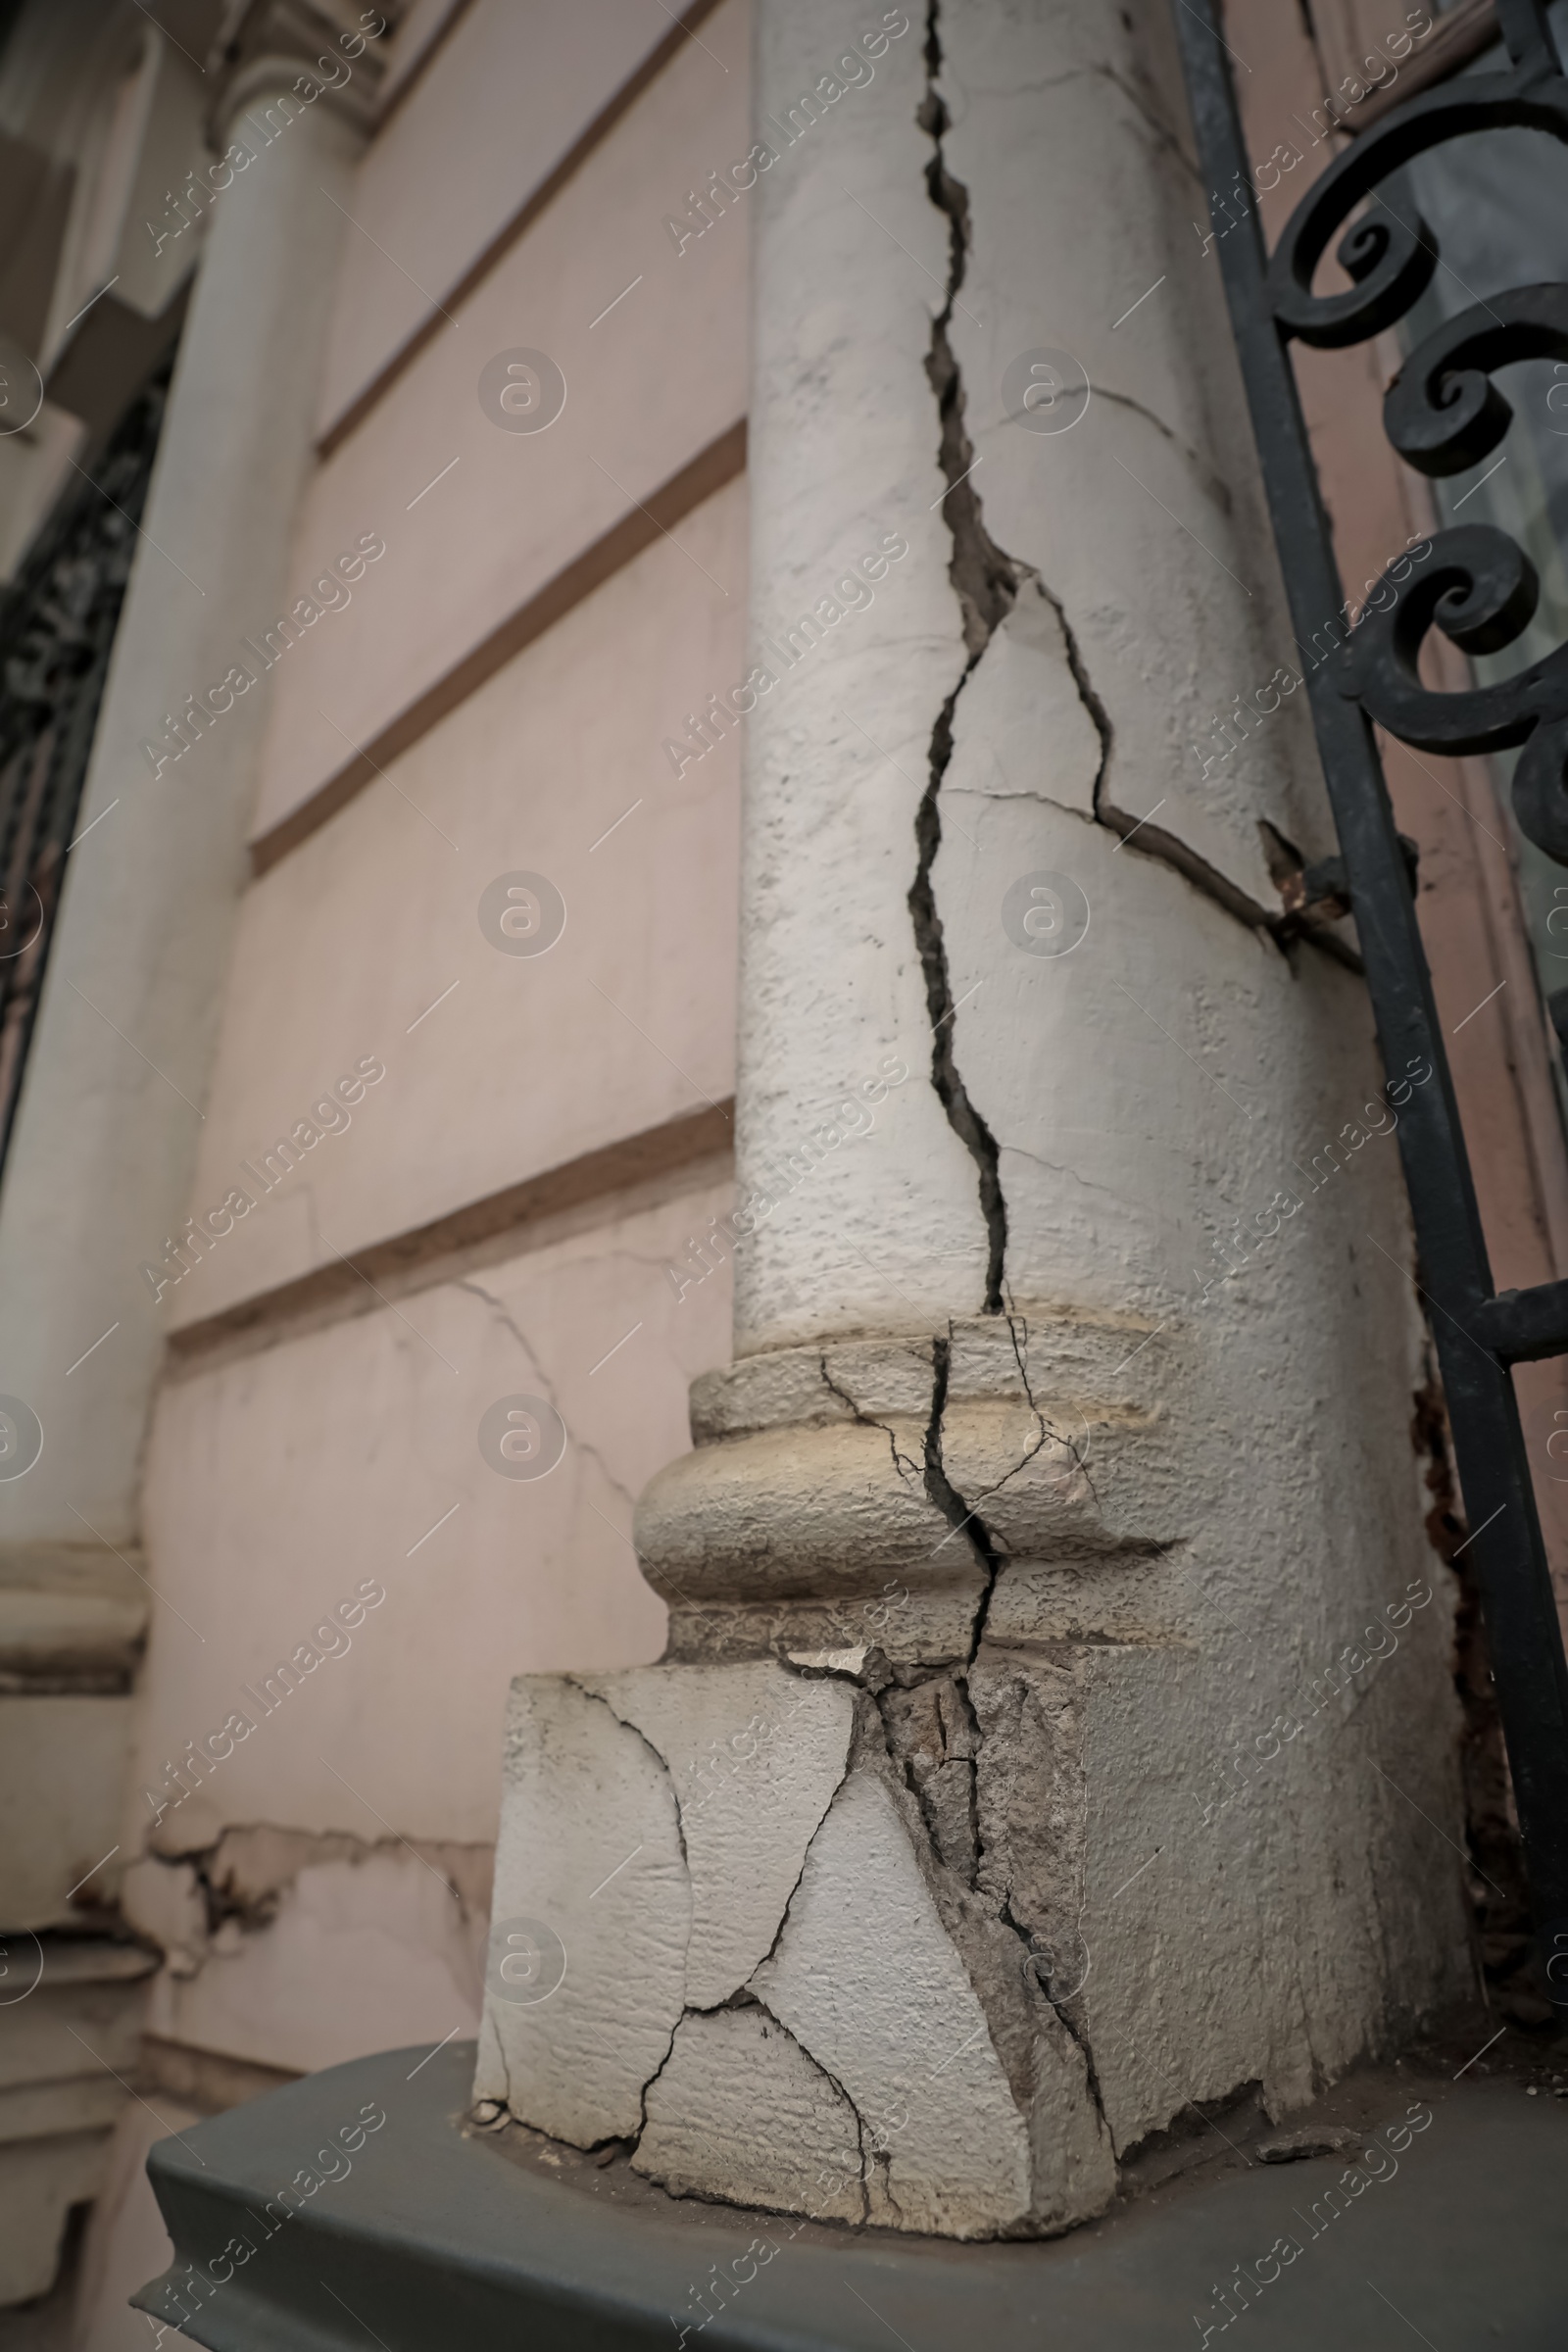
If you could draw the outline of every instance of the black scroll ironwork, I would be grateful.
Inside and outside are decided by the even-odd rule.
[[[1414,1094],[1397,1129],[1432,1330],[1442,1373],[1489,1641],[1549,1995],[1568,2013],[1568,1673],[1509,1366],[1568,1351],[1568,1280],[1495,1294],[1404,858],[1372,730],[1374,721],[1416,748],[1448,755],[1522,747],[1512,789],[1520,827],[1550,857],[1568,865],[1568,645],[1504,682],[1436,693],[1418,675],[1420,648],[1434,626],[1467,652],[1493,652],[1514,641],[1535,614],[1538,580],[1526,556],[1503,531],[1475,523],[1439,531],[1418,572],[1404,558],[1385,574],[1339,653],[1310,671],[1307,687],[1385,1064],[1395,1073],[1428,1060],[1437,1079]],[[1337,641],[1346,607],[1288,349],[1293,339],[1332,349],[1363,341],[1403,318],[1429,285],[1439,261],[1435,237],[1417,217],[1362,207],[1399,168],[1435,147],[1488,128],[1526,127],[1568,144],[1568,88],[1541,0],[1497,0],[1506,68],[1463,76],[1411,99],[1359,137],[1309,188],[1268,257],[1254,208],[1215,236],[1296,634],[1301,643]],[[1412,353],[1385,401],[1385,430],[1401,458],[1433,477],[1464,470],[1500,443],[1512,414],[1492,373],[1522,359],[1568,360],[1568,287],[1551,283],[1494,294],[1437,329]],[[1177,0],[1174,17],[1203,170],[1215,189],[1250,184],[1248,159],[1214,0]],[[1349,289],[1314,294],[1316,270],[1334,237]]]
[[[0,1165],[9,1145],[116,631],[156,453],[170,375],[167,366],[131,402],[87,477],[78,470],[0,601]]]

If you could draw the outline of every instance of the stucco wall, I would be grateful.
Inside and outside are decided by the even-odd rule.
[[[662,217],[745,129],[748,21],[734,0],[681,41],[662,11],[626,0],[610,26],[567,10],[474,9],[435,51],[358,168],[317,405],[334,438],[298,506],[289,602],[367,537],[385,546],[315,598],[321,615],[279,651],[251,834],[308,813],[244,893],[203,1124],[184,1260],[148,1235],[145,1307],[174,1344],[149,1439],[143,1510],[156,1605],[123,1818],[127,1912],[174,1952],[152,1996],[152,2031],[205,2052],[291,2069],[474,2024],[506,1684],[518,1665],[625,1664],[659,1653],[665,1609],[638,1573],[628,1535],[633,1495],[685,1444],[688,1382],[728,1350],[726,1274],[680,1298],[662,1269],[726,1202],[734,1023],[736,764],[732,741],[678,775],[662,742],[738,669],[745,605],[746,492],[732,458],[673,524],[638,526],[640,504],[738,423],[744,409],[746,237],[714,238],[681,266]],[[570,1433],[565,1460],[537,1484],[498,1475],[478,1446],[485,1409],[522,1391],[554,1399]],[[548,351],[566,376],[565,411],[538,435],[501,429],[477,392],[485,363],[517,345]],[[446,703],[331,815],[311,796],[412,704],[458,671]],[[506,876],[543,873],[564,901],[565,928],[543,955],[517,955],[499,926]],[[627,519],[641,532],[507,656],[495,631]],[[322,1660],[267,1714],[265,1677],[303,1648]],[[386,1592],[344,1638],[310,1631],[368,1584]],[[190,1760],[236,1711],[255,1722],[206,1772]],[[595,121],[651,56],[660,67],[607,126]],[[573,148],[575,170],[532,219],[527,205]],[[500,236],[506,248],[461,300],[451,293]]]

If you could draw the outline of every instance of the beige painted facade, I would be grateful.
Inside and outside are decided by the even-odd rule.
[[[126,315],[166,323],[189,303],[0,1204],[0,1388],[35,1396],[47,1449],[27,1481],[0,1487],[0,1875],[26,1895],[0,1927],[38,1936],[59,2020],[93,2046],[66,2053],[44,1996],[0,2014],[0,2135],[11,2083],[37,2111],[1,2139],[37,2187],[12,2301],[47,2291],[71,2207],[92,2204],[50,2340],[115,2352],[144,2335],[123,2298],[168,2258],[140,2166],[158,2126],[173,2129],[304,2070],[479,2032],[504,1759],[523,1779],[517,1676],[621,1691],[623,1727],[684,1610],[691,1674],[736,1592],[720,1575],[689,1593],[678,1482],[789,1419],[782,1404],[706,1383],[732,1363],[733,1271],[714,1223],[734,1207],[737,1032],[748,1005],[749,1150],[760,1166],[841,1081],[903,1057],[880,1139],[830,1171],[805,1238],[771,1239],[746,1262],[738,1352],[841,1342],[894,1421],[916,1412],[865,1331],[975,1316],[981,1244],[949,1213],[969,1171],[926,1076],[929,1034],[907,971],[862,1031],[837,1018],[853,983],[875,999],[903,866],[877,899],[847,885],[883,849],[834,830],[832,795],[797,797],[796,877],[811,954],[781,950],[764,1017],[738,966],[769,956],[757,880],[779,837],[758,845],[744,886],[740,733],[703,711],[752,660],[816,552],[780,527],[805,451],[835,442],[831,414],[804,429],[787,482],[790,405],[842,386],[835,355],[856,336],[930,319],[938,218],[911,179],[908,232],[830,244],[756,309],[748,199],[700,209],[710,178],[749,153],[759,74],[748,0],[694,7],[678,23],[657,0],[418,0],[252,9],[239,55],[213,48],[220,11],[202,0],[162,10],[162,30],[124,0],[25,7],[0,56],[0,131],[54,158],[62,227],[39,196],[22,219],[57,258],[32,344],[45,390],[70,391],[68,321],[123,254]],[[1390,763],[1403,823],[1424,841],[1422,911],[1446,1021],[1509,978],[1454,1051],[1500,1284],[1563,1271],[1568,1172],[1551,1053],[1480,763]],[[823,664],[837,682],[870,673],[896,734],[906,638],[951,664],[934,432],[927,483],[903,474],[898,404],[867,369],[834,563],[861,555],[857,499],[915,553]],[[1404,1439],[1423,1358],[1402,1271],[1368,1276],[1380,1400],[1357,1469],[1383,1512],[1344,1574],[1433,1578],[1422,1671],[1446,1708],[1453,1577],[1423,1530],[1423,1457]],[[779,1920],[714,1960],[664,2087],[648,2168],[676,2186],[710,2187],[711,2148],[736,2128],[711,2080],[747,2080],[749,2011],[713,2005],[757,1973]],[[1202,1752],[1202,1627],[1131,1568],[1091,1639],[1171,1642],[1150,1684],[1110,1671],[1082,1698],[1102,1747],[1168,1699],[1193,1755]],[[1060,1218],[1015,1145],[1027,1295],[1086,1323],[1098,1396],[1157,1298],[1074,1278],[1094,1213]],[[1429,526],[1363,414],[1313,412],[1347,579]],[[1225,590],[1164,646],[1131,764],[1156,799],[1165,763],[1254,680],[1229,668]],[[1265,898],[1256,812],[1330,848],[1304,717],[1200,813],[1194,837]],[[982,2218],[1102,2199],[1110,2159],[1094,2132],[1063,2156],[1009,2112],[973,2155]],[[1311,104],[1369,11],[1342,0],[1314,46],[1271,0],[1233,9],[1260,144],[1271,111]],[[1182,1143],[1180,1082],[1110,1048],[1068,1160],[1085,1196],[1119,1178],[1137,1101]],[[48,398],[24,442],[0,438],[0,536],[14,569],[92,425]],[[819,127],[837,156],[906,107],[923,28],[903,12],[812,10],[826,40],[882,24],[882,73]],[[1161,948],[1169,876],[1139,867],[1124,916],[1144,943],[1134,994],[1200,992],[1233,920],[1205,901],[1179,955]],[[1008,673],[985,723],[1004,751],[1050,702],[1069,812],[1099,756],[1054,640],[1045,682]],[[1378,1084],[1353,982],[1336,971],[1298,1082],[1303,1132],[1340,1079]],[[302,75],[319,78],[251,165],[172,237],[164,204]],[[811,1781],[780,1837],[796,1878],[849,1751],[844,1687],[815,1683]],[[1322,1956],[1323,2066],[1346,2064],[1378,2031],[1380,1991],[1356,1953]],[[484,1416],[541,1399],[570,1433],[547,1477],[507,1475]],[[999,1090],[1047,1084],[1057,1033],[1007,1058],[1028,999],[998,1005],[970,1066]],[[783,1476],[770,1494],[781,1556],[798,1531],[820,1565],[835,1470]],[[1387,1731],[1459,1822],[1456,1715],[1413,1729],[1395,1709]],[[890,1917],[926,1900],[874,1821],[868,1781],[833,1865],[886,1864]],[[926,1199],[882,1274],[832,1247],[876,1231],[891,1158]],[[1169,1213],[1189,1175],[1152,1143],[1117,1267]],[[1114,1393],[1119,1423],[1153,1422],[1204,1376],[1200,1354]],[[1192,1522],[1179,1462],[1156,1454],[1136,1501],[1163,1542]],[[1168,2120],[1170,2101],[1102,2062],[1119,2144]],[[1193,2032],[1202,2095],[1223,2093],[1241,2063],[1206,1995]],[[761,484],[746,471],[759,350],[780,392]],[[1161,1833],[1163,1797],[1094,1863],[1102,1894]],[[1200,372],[1173,404],[1206,466],[1223,438]],[[986,765],[987,738],[966,745],[976,826],[1018,822]],[[1200,561],[1156,522],[1128,554],[1148,582]],[[793,2074],[784,2114],[848,2146],[846,2116]],[[969,2227],[916,2150],[912,2227]],[[1395,1939],[1461,1918],[1458,1869],[1402,1915]],[[1043,1586],[1004,1622],[1026,1642],[1076,1637]],[[1462,1928],[1411,1971],[1425,1999],[1467,1977]],[[747,789],[826,700],[804,675]],[[943,2032],[971,2012],[932,1934],[931,1996]],[[1152,346],[1125,405],[1160,408],[1178,364]],[[1282,2033],[1273,2087],[1305,2096],[1312,2065]],[[1273,1628],[1298,1665],[1335,1613]],[[1377,1816],[1357,1868],[1404,1850],[1394,1817]],[[580,2140],[579,2079],[539,2121]],[[1332,1392],[1344,1329],[1325,1335],[1308,1383]],[[1111,891],[1133,863],[1106,832],[1093,845]],[[1533,1411],[1550,1413],[1560,1374],[1521,1376]],[[1203,1480],[1238,1470],[1219,1415]],[[1293,1936],[1311,1915],[1313,1880],[1281,1897]],[[210,692],[232,662],[254,676],[227,709]],[[1136,2025],[1130,1980],[1112,1983],[1111,2023]],[[1280,1485],[1329,1515],[1333,1482]],[[207,695],[206,723],[175,730],[182,698]],[[1281,1324],[1258,1360],[1291,1378]]]

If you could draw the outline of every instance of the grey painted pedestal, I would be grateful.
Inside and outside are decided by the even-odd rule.
[[[1246,2162],[1248,2128],[1225,2119],[1240,2147],[1224,2168],[1177,2178],[1054,2242],[960,2244],[821,2226],[672,2199],[638,2179],[618,2152],[604,2164],[513,2129],[491,2136],[464,2126],[474,2067],[471,2044],[383,2054],[314,2076],[157,2145],[148,2165],[177,2254],[135,2303],[214,2352],[490,2352],[680,2345],[923,2352],[969,2344],[1009,2352],[1134,2352],[1212,2341],[1239,2325],[1248,2352],[1376,2352],[1424,2341],[1437,2352],[1559,2352],[1568,2339],[1568,2102],[1525,2094],[1519,2082],[1385,2072],[1340,2090],[1323,2108],[1358,2128],[1339,2155],[1280,2165]],[[1431,2118],[1396,2158],[1389,2152],[1389,2123],[1415,2105]],[[317,2182],[296,2209],[278,2191]]]

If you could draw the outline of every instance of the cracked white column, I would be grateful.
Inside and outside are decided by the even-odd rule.
[[[753,669],[744,837],[735,1365],[693,1391],[694,1450],[657,1479],[640,1511],[639,1549],[674,1609],[666,1663],[618,1675],[524,1679],[515,1687],[479,2094],[578,2144],[634,2139],[638,2167],[682,2192],[954,2235],[1043,2233],[1101,2209],[1129,2148],[1251,2086],[1275,2114],[1465,1981],[1446,1596],[1425,1542],[1407,1420],[1421,1362],[1398,1174],[1363,985],[1339,954],[1290,938],[1270,868],[1333,846],[1300,694],[1216,764],[1212,715],[1294,661],[1213,262],[1190,224],[1203,211],[1165,8],[954,0],[857,60],[828,0],[760,0],[754,243]],[[1333,1177],[1295,1170],[1334,1137],[1347,1165]]]

